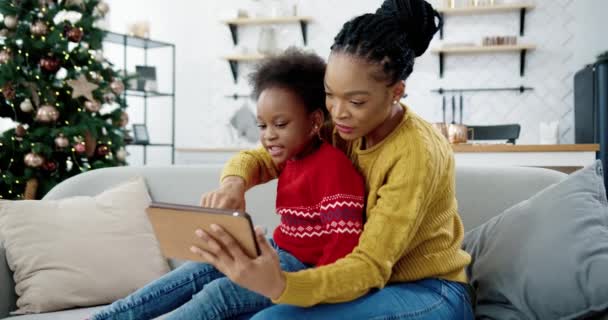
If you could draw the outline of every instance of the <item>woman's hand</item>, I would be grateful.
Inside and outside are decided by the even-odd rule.
[[[261,228],[256,228],[256,235],[261,253],[261,255],[253,259],[246,255],[236,240],[220,227],[216,225],[211,225],[211,234],[207,233],[202,230],[196,230],[196,235],[208,244],[208,251],[194,246],[190,250],[204,259],[207,263],[211,264],[235,283],[245,288],[258,293],[271,299],[276,299],[280,297],[285,288],[285,279],[280,266],[278,254],[269,244]]]
[[[220,187],[216,190],[202,195],[200,203],[201,207],[229,209],[245,211],[245,182],[243,178],[236,176],[229,176],[223,180]]]

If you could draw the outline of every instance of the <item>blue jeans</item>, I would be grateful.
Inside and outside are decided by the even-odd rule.
[[[466,285],[459,283],[437,279],[425,279],[416,282],[400,283],[391,284],[380,290],[375,290],[353,301],[337,304],[322,304],[306,308],[287,305],[276,305],[269,307],[254,315],[250,320],[297,320],[301,319],[306,320],[312,319],[385,320],[409,319],[424,320],[463,320],[474,319],[471,302]]]
[[[271,301],[265,297],[236,285],[210,264],[188,262],[178,268],[140,289],[123,299],[116,301],[93,316],[91,320],[103,320],[107,319],[120,320],[152,319],[172,311],[175,311],[163,319],[165,320],[216,319],[223,319],[236,318],[241,316],[248,317],[256,312],[273,305]],[[277,250],[279,256],[282,269],[286,271],[297,271],[311,267],[303,263],[289,253],[277,247],[274,241],[270,240],[271,245]]]

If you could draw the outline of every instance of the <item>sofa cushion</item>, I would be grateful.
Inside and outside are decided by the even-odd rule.
[[[463,245],[465,250],[471,254],[473,259],[468,271],[471,282],[477,291],[477,317],[495,319],[575,319],[608,309],[608,208],[600,161],[572,175],[565,180],[543,190],[529,199],[512,207],[466,234]]]
[[[145,211],[151,201],[143,178],[136,178],[106,191],[94,197],[82,196],[59,200],[23,201],[0,202],[0,232],[3,236],[8,266],[14,271],[15,289],[18,296],[16,314],[46,312],[76,307],[106,304],[125,296],[167,272],[169,268],[161,253]]]

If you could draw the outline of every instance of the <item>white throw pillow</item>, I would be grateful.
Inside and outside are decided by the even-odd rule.
[[[0,236],[3,240],[9,267],[14,273],[15,289],[18,296],[16,314],[48,312],[69,308],[107,304],[127,295],[169,271],[169,266],[162,254],[145,211],[151,201],[143,178],[136,178],[93,197],[82,196],[57,200],[21,201],[0,201]]]

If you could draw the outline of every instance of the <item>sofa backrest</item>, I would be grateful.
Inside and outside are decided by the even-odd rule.
[[[456,190],[460,213],[466,230],[470,230],[511,206],[528,198],[542,189],[565,178],[565,174],[548,169],[524,167],[474,167],[456,166]],[[57,199],[78,195],[95,195],[110,187],[135,176],[145,176],[152,199],[159,201],[198,205],[202,193],[213,190],[218,187],[221,167],[217,166],[200,166],[140,167],[118,167],[90,171],[63,182],[46,195],[44,199]],[[278,217],[274,213],[276,190],[276,180],[264,185],[258,186],[246,194],[247,210],[252,216],[254,224],[266,226],[271,231],[278,223]]]
[[[459,206],[459,211],[466,231],[480,225],[510,207],[530,197],[545,188],[564,179],[567,175],[557,171],[542,168],[526,167],[489,167],[477,166],[473,167],[457,166],[456,171],[456,195]]]
[[[117,167],[94,170],[78,175],[61,183],[51,190],[44,198],[50,200],[80,195],[87,196],[94,196],[124,181],[137,176],[145,177],[149,192],[154,201],[193,205],[198,205],[202,194],[216,189],[219,185],[219,179],[222,167],[216,166],[185,166],[175,165],[177,166],[161,167],[148,166],[138,167]],[[247,211],[252,217],[254,224],[266,226],[270,230],[278,224],[278,216],[274,213],[276,190],[276,180],[253,188],[246,195]]]

